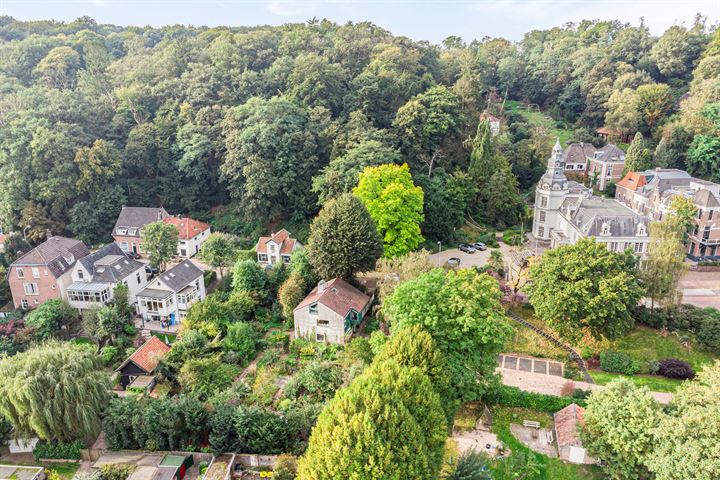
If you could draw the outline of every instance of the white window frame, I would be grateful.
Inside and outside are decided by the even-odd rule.
[[[35,296],[39,295],[39,290],[37,284],[38,283],[24,283],[23,286],[25,294]],[[32,287],[29,290],[28,287]]]
[[[20,303],[22,311],[23,310],[28,310],[29,308],[29,304],[28,300],[23,298]]]
[[[318,304],[319,303],[315,302],[311,304],[310,304],[308,308],[309,313],[312,315],[317,315],[318,313]]]
[[[38,279],[36,278],[40,278],[40,271],[38,267],[31,267],[31,269],[32,277]]]
[[[316,342],[323,342],[323,344],[326,340],[326,334],[316,333]]]
[[[23,268],[18,267],[17,266],[16,271],[17,278],[24,279],[25,277]]]

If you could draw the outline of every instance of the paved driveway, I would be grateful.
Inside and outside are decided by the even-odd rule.
[[[484,251],[477,251],[471,254],[463,252],[456,248],[452,248],[438,253],[436,252],[430,255],[430,259],[438,266],[443,266],[449,258],[455,257],[461,260],[460,268],[468,268],[474,266],[484,266],[487,262],[489,260],[491,247]],[[505,257],[512,247],[511,247],[501,242],[499,244],[499,249],[502,253]]]
[[[681,279],[679,283],[679,287],[683,292],[683,298],[681,302],[703,308],[706,307],[712,307],[720,309],[720,272],[710,272],[688,271]]]

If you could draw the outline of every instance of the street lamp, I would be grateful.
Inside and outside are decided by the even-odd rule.
[[[441,245],[441,241],[438,241],[438,258],[437,263],[439,267],[440,265],[440,261]]]

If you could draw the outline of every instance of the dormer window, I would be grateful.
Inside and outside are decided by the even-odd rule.
[[[78,279],[82,280],[84,279],[84,275],[82,270],[78,270]]]
[[[610,225],[607,223],[603,223],[601,227],[601,235],[604,236],[609,236],[610,234]]]
[[[116,229],[117,236],[118,235],[126,235],[127,233],[127,229],[123,229],[120,228]]]
[[[137,233],[137,229],[128,229],[128,235],[135,236]]]
[[[644,236],[648,233],[644,224],[640,224],[638,227],[637,234],[639,236]]]

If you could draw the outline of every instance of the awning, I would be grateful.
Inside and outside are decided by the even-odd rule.
[[[69,291],[92,292],[101,292],[109,289],[110,285],[103,283],[79,282],[75,282],[70,285],[67,290]]]
[[[164,299],[172,295],[173,291],[162,290],[158,289],[146,288],[139,293],[137,297],[156,299]]]

